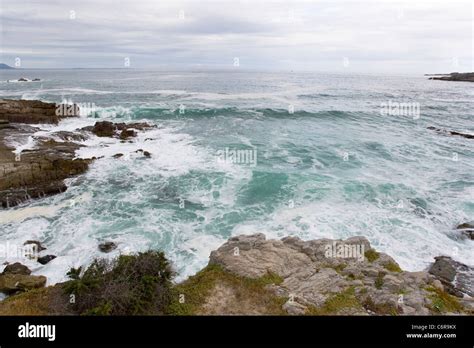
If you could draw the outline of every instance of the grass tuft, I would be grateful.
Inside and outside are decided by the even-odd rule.
[[[368,249],[364,254],[368,261],[372,263],[380,257],[380,254],[374,249]]]
[[[459,302],[457,298],[440,289],[432,287],[428,287],[426,290],[433,293],[427,297],[430,298],[432,302],[430,308],[433,312],[440,313],[446,313],[453,312],[458,313],[463,312],[463,306]]]
[[[319,307],[309,306],[307,313],[309,315],[334,315],[346,309],[361,309],[363,308],[361,304],[355,296],[355,287],[350,287],[339,293],[333,295],[326,300],[323,306]]]
[[[389,263],[384,264],[384,268],[391,272],[394,272],[398,273],[402,272],[402,270],[399,266],[399,265],[392,261],[387,262]]]
[[[206,314],[203,307],[214,288],[219,284],[227,285],[232,288],[236,299],[250,300],[263,307],[266,314],[275,314],[283,315],[287,313],[283,311],[282,306],[288,299],[276,296],[267,289],[267,285],[273,284],[277,285],[282,283],[283,279],[279,276],[270,272],[260,278],[256,279],[241,277],[225,271],[223,268],[217,265],[209,265],[183,282],[175,286],[173,290],[173,294],[171,303],[167,310],[167,314],[172,315],[187,315]]]

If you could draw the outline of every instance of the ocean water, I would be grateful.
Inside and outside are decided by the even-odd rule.
[[[144,121],[156,124],[157,128],[139,133],[132,143],[92,136],[77,153],[77,157],[101,156],[84,175],[68,180],[68,192],[0,212],[1,242],[19,246],[27,239],[43,240],[49,252],[59,257],[45,266],[22,259],[37,274],[47,275],[50,284],[64,280],[67,269],[86,264],[98,256],[114,257],[119,254],[150,249],[163,249],[173,261],[180,280],[207,265],[209,253],[233,235],[263,232],[271,239],[297,235],[303,239],[366,236],[376,248],[391,255],[405,269],[414,271],[426,268],[436,255],[445,254],[473,266],[472,241],[456,237],[452,230],[459,223],[474,220],[474,141],[460,137],[444,135],[428,130],[428,126],[474,133],[474,84],[432,81],[422,76],[390,76],[314,73],[203,72],[167,72],[136,70],[29,70],[0,72],[0,98],[38,99],[51,102],[70,101],[94,108],[89,115],[63,121],[57,126],[41,125],[38,134],[47,134],[59,130],[73,130],[103,120],[118,122]],[[419,113],[391,114],[380,112],[387,103],[409,103],[419,108]],[[226,151],[248,150],[257,160],[237,163],[222,159]],[[99,253],[96,245],[103,240],[116,241],[118,249],[107,255]],[[35,146],[32,138],[14,143],[18,151]],[[21,77],[42,78],[41,82],[5,82]],[[137,149],[149,151],[153,157],[145,159]],[[120,160],[111,157],[117,153],[125,154]]]

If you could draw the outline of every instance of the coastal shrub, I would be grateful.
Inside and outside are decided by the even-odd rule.
[[[432,287],[428,287],[427,290],[432,293],[428,297],[431,301],[430,309],[436,313],[461,312],[463,311],[463,307],[459,302],[457,298],[440,289]]]
[[[346,264],[342,263],[337,265],[334,268],[337,273],[341,274],[341,273],[347,266]]]
[[[373,249],[368,249],[364,254],[366,258],[367,258],[369,262],[373,262],[379,258],[380,254]]]
[[[375,280],[374,284],[376,288],[377,289],[381,289],[384,283],[383,277],[384,279],[385,273],[383,272],[379,272],[376,279]]]
[[[339,293],[336,293],[329,297],[324,303],[321,307],[309,306],[306,315],[334,315],[352,309],[363,309],[362,305],[356,297],[355,294],[355,287],[350,287]]]
[[[384,268],[388,270],[389,271],[398,273],[402,272],[402,270],[395,262],[391,261],[387,262],[389,263],[384,264]]]
[[[149,251],[133,255],[122,255],[111,261],[97,259],[85,270],[72,268],[68,273],[70,280],[64,287],[65,292],[73,298],[71,305],[76,313],[88,315],[135,315],[162,314],[170,303],[171,297],[173,272],[170,265],[163,252],[153,251]]]

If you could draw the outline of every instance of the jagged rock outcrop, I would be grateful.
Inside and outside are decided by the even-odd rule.
[[[75,134],[68,132],[58,132],[53,135],[63,141],[56,141],[49,138],[39,137],[33,137],[33,133],[39,129],[24,124],[54,124],[64,117],[77,116],[79,112],[77,105],[59,105],[60,109],[58,113],[56,104],[32,100],[15,100],[5,99],[0,101],[0,119],[3,119],[0,129],[0,207],[6,208],[14,206],[32,198],[38,198],[63,192],[67,189],[63,179],[83,173],[87,170],[90,160],[75,159],[75,151],[81,146],[75,143],[69,142],[68,138],[83,140],[84,136],[80,134]],[[33,149],[25,150],[15,154],[15,149],[8,145],[13,140],[17,142],[22,139],[25,143],[28,138],[37,142]],[[67,112],[71,106],[74,113]]]
[[[466,237],[472,240],[474,240],[474,223],[472,222],[468,222],[460,224],[456,227],[456,231],[458,231],[460,232],[462,236]]]
[[[279,285],[271,285],[274,293],[291,299],[284,305],[289,314],[316,313],[324,313],[330,308],[334,314],[349,314],[353,315],[384,314],[426,315],[436,311],[437,291],[444,291],[442,283],[434,276],[425,271],[419,272],[403,272],[398,265],[389,255],[375,251],[365,237],[354,237],[343,240],[324,239],[303,241],[295,237],[287,237],[280,240],[267,240],[263,234],[254,234],[234,237],[210,254],[210,265],[219,265],[227,271],[241,276],[255,279],[270,273],[278,275],[284,280]],[[334,303],[347,303],[339,308]]]
[[[100,137],[115,137],[119,138],[123,140],[131,137],[135,137],[136,133],[134,129],[138,130],[142,130],[147,129],[155,127],[154,126],[144,122],[132,123],[115,123],[108,121],[100,121],[95,123],[95,125],[82,128],[82,130],[89,131]]]
[[[12,264],[8,264],[4,269],[3,274],[14,274],[29,275],[31,274],[31,270],[26,266],[18,262],[16,262]]]
[[[0,119],[6,120],[12,123],[41,124],[57,124],[61,118],[73,116],[78,116],[78,109],[76,105],[74,110],[77,110],[73,114],[67,113],[57,113],[57,105],[53,103],[47,103],[36,100],[20,100],[4,99],[0,101]]]
[[[14,149],[6,145],[4,141],[5,137],[10,136],[21,136],[21,129],[8,130],[4,129],[0,129],[0,205],[4,208],[12,207],[32,198],[38,198],[63,192],[68,188],[64,183],[64,179],[83,173],[86,171],[91,160],[81,159],[75,159],[75,152],[80,146],[74,143],[68,142],[58,142],[46,139],[38,140],[37,146],[31,150],[24,150],[17,157],[13,152]]]
[[[0,275],[0,291],[7,294],[11,294],[22,291],[28,290],[45,286],[47,278],[43,276],[36,276],[30,275],[31,271],[25,266],[20,263],[16,262],[17,263],[10,264],[5,267],[3,272]]]
[[[435,263],[429,268],[429,273],[437,277],[443,284],[447,292],[455,296],[462,297],[466,294],[474,298],[474,270],[466,265],[456,261],[447,256],[440,256],[435,258]]]
[[[6,208],[15,206],[31,198],[39,198],[64,192],[67,188],[64,183],[64,179],[84,173],[93,159],[75,159],[75,151],[81,147],[81,142],[87,139],[87,130],[99,136],[104,136],[120,138],[124,141],[129,138],[137,135],[136,130],[142,130],[155,127],[146,123],[114,123],[106,121],[96,122],[94,126],[86,127],[75,132],[59,131],[51,134],[47,137],[32,135],[39,129],[25,124],[31,124],[58,123],[60,119],[79,115],[80,111],[76,104],[65,104],[59,105],[33,100],[15,100],[5,99],[0,101],[0,207]],[[35,142],[33,149],[24,150],[15,154],[15,149],[8,145],[12,141],[26,143],[29,139]]]

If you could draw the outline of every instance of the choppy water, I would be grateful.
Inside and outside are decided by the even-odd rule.
[[[336,238],[363,235],[377,248],[392,255],[407,270],[422,270],[436,255],[447,254],[473,266],[472,241],[454,238],[451,229],[459,223],[474,220],[474,141],[466,138],[440,135],[425,128],[430,126],[474,133],[474,84],[433,81],[421,76],[373,76],[313,73],[189,72],[164,72],[131,70],[25,70],[20,74],[29,78],[42,78],[41,82],[13,83],[4,81],[21,77],[17,71],[0,71],[0,97],[36,99],[57,103],[65,99],[98,107],[93,116],[63,121],[58,127],[42,126],[43,131],[70,130],[93,124],[98,120],[155,122],[159,128],[140,133],[133,143],[94,137],[84,143],[89,146],[77,152],[78,157],[105,156],[94,163],[87,174],[71,180],[66,193],[0,212],[2,243],[20,244],[27,239],[44,240],[49,252],[61,256],[45,266],[22,260],[52,282],[61,281],[68,268],[87,263],[100,254],[97,249],[98,240],[112,240],[118,243],[119,249],[110,254],[155,248],[164,250],[174,262],[182,278],[207,264],[209,252],[234,234],[263,232],[269,237],[298,236],[304,239],[325,237]],[[252,149],[257,151],[257,166],[218,161],[216,154],[227,149]],[[381,103],[419,103],[421,115],[381,115]],[[148,160],[134,150],[148,150],[153,156]],[[122,159],[112,159],[115,153],[125,153]]]

